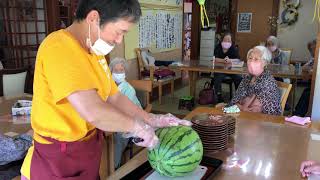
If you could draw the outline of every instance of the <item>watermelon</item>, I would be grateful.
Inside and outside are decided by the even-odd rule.
[[[160,143],[157,147],[152,150],[148,150],[148,159],[153,169],[154,169],[160,174],[165,176],[174,177],[184,176],[193,171],[198,167],[202,159],[203,153],[203,146],[200,138],[196,131],[194,131],[191,127],[183,126],[177,126],[173,127],[169,127],[159,129],[155,132],[159,139]]]

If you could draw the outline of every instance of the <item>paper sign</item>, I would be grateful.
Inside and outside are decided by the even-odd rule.
[[[252,13],[238,13],[237,30],[237,32],[245,32],[250,33],[251,31],[252,15]]]
[[[5,136],[14,137],[20,134],[17,133],[15,132],[8,132],[4,134]]]

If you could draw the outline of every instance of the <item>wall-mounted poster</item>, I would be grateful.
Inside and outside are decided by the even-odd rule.
[[[237,32],[251,32],[252,15],[252,13],[238,13],[237,28]]]

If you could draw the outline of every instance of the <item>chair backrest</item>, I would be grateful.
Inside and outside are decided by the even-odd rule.
[[[25,91],[26,87],[26,81],[29,70],[28,68],[21,68],[17,69],[6,69],[0,70],[0,96],[5,96],[9,97],[22,95]]]
[[[287,60],[288,66],[291,62],[291,61],[293,49],[289,48],[280,48],[280,50],[284,53],[287,58]]]
[[[138,65],[139,75],[139,79],[142,79],[142,73],[145,69],[145,64],[143,60],[142,53],[142,51],[147,51],[150,49],[146,48],[135,48],[135,50],[137,57]]]
[[[128,83],[132,85],[136,90],[138,90],[146,92],[147,96],[145,111],[147,112],[151,112],[152,106],[151,102],[150,101],[150,94],[152,91],[152,81],[148,80],[128,80]]]
[[[286,102],[287,100],[292,87],[292,84],[282,82],[278,81],[277,82],[278,88],[280,89],[281,97],[281,105],[282,111],[283,113],[285,108]]]

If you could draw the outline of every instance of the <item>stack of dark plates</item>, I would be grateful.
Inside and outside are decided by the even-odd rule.
[[[235,130],[236,120],[234,117],[230,116],[225,116],[225,117],[228,121],[228,135],[230,136],[234,134],[235,134]]]
[[[217,151],[224,150],[227,148],[228,140],[228,120],[224,116],[220,116],[208,114],[201,114],[197,115],[192,118],[193,128],[199,135],[202,141],[204,149],[204,151],[210,152],[211,151]]]

